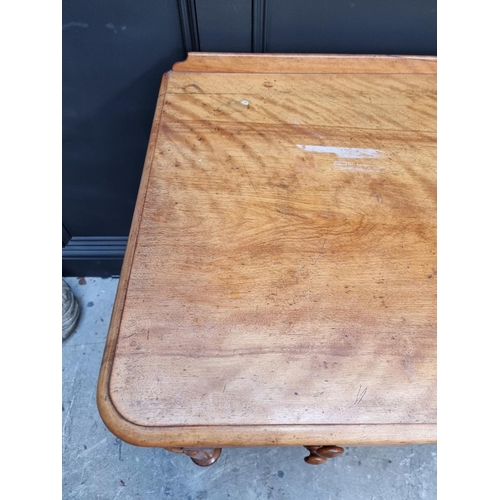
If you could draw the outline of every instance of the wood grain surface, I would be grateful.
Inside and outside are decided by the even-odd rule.
[[[189,53],[187,60],[174,64],[173,68],[174,72],[247,73],[386,73],[408,73],[415,74],[419,73],[436,74],[436,58],[431,56],[344,55],[266,54],[207,53],[195,53]]]
[[[436,62],[431,58],[410,58],[307,56],[224,56],[200,54],[178,64],[162,83],[147,158],[99,380],[98,404],[105,423],[122,439],[143,446],[388,444],[435,441],[436,406]]]

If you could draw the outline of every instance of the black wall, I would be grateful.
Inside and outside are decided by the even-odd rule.
[[[63,221],[72,236],[123,236],[128,234],[155,106],[161,76],[175,62],[185,57],[176,0],[151,0],[145,1],[119,0],[66,0],[63,5]]]
[[[134,207],[161,77],[176,61],[185,59],[187,51],[307,53],[400,54],[436,55],[436,0],[88,0],[64,0],[63,5],[63,242],[63,275],[102,275],[119,274]]]

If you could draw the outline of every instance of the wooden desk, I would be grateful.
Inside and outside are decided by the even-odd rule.
[[[163,78],[129,241],[113,313],[98,386],[98,404],[103,419],[112,432],[125,441],[140,446],[165,447],[192,455],[201,466],[214,462],[220,452],[189,450],[230,446],[311,445],[309,462],[318,463],[342,450],[324,445],[379,445],[436,442],[436,58],[423,57],[248,55],[198,53],[179,63]]]

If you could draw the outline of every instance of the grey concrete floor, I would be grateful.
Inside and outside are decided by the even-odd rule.
[[[348,447],[343,455],[320,466],[311,466],[302,462],[307,450],[299,447],[273,448],[226,448],[217,463],[207,468],[196,467],[186,456],[169,453],[161,449],[141,448],[126,444],[109,432],[101,420],[96,406],[95,393],[100,364],[118,281],[114,279],[86,278],[66,278],[83,310],[77,329],[63,344],[63,400],[62,415],[63,437],[63,499],[143,500],[170,499],[200,500],[205,499],[345,499],[390,500],[436,499],[436,445],[419,445],[404,447]]]

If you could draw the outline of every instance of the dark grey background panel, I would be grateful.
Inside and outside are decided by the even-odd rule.
[[[128,234],[140,179],[156,101],[162,75],[175,62],[185,58],[178,11],[177,0],[150,0],[143,2],[132,0],[64,0],[63,5],[63,121],[63,186],[62,199],[64,224],[72,236],[123,236]]]
[[[204,52],[252,52],[252,0],[196,0],[196,8],[200,49]]]
[[[437,48],[436,35],[436,0],[312,0],[308,1],[290,0],[267,0],[264,50],[268,52],[287,53],[324,53],[428,55],[436,55]]]
[[[181,27],[185,50],[188,52],[200,51],[200,47],[198,33],[198,29],[196,11],[196,0],[178,0],[178,4]]]
[[[82,237],[74,236],[62,250],[62,276],[111,276],[120,274],[127,243],[127,237]]]

